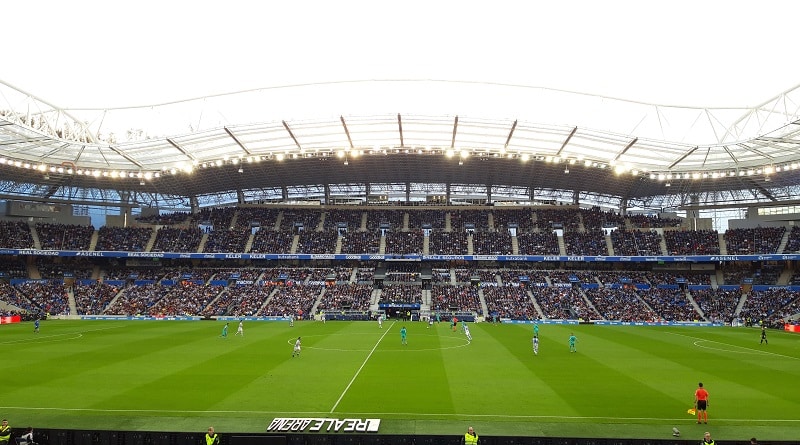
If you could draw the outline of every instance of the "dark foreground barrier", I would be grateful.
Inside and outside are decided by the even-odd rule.
[[[220,434],[221,445],[463,445],[463,437],[456,436],[390,435],[349,435],[299,434],[283,435],[236,433]],[[102,431],[62,430],[50,430],[36,429],[35,441],[40,445],[205,445],[204,433],[193,433]],[[618,439],[568,438],[536,437],[480,436],[480,445],[697,445],[699,440]],[[724,440],[725,445],[747,445],[749,441],[740,441]],[[785,442],[769,441],[770,444],[795,444],[798,442]],[[10,445],[16,444],[12,439]]]

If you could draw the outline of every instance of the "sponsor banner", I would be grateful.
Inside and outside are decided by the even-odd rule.
[[[719,284],[718,289],[724,291],[737,291],[741,289],[741,285],[720,285]]]
[[[105,315],[84,315],[80,316],[80,320],[142,320],[173,321],[184,321],[199,320],[202,318],[198,316],[129,316],[121,315],[123,316]]]
[[[12,278],[9,283],[13,286],[20,284],[29,283],[52,284],[63,284],[63,279],[39,279],[17,278]]]
[[[197,316],[137,316],[115,315],[83,315],[79,317],[82,320],[155,320],[163,321],[161,320],[194,321],[203,320],[203,317]],[[240,317],[230,316],[219,316],[212,319],[219,321],[237,321],[241,320],[248,321],[286,321],[287,319],[281,316],[244,316]]]
[[[13,315],[11,316],[4,316],[0,317],[0,324],[5,324],[20,323],[21,321],[21,316],[19,315]]]
[[[788,323],[784,325],[784,330],[787,332],[800,333],[800,325],[796,324],[788,324]]]
[[[90,251],[49,250],[43,249],[0,249],[0,255],[24,255],[41,256],[131,258],[201,259],[286,260],[352,260],[369,261],[402,260],[418,261],[422,260],[439,261],[487,261],[510,262],[619,262],[704,263],[731,261],[785,261],[800,260],[800,254],[734,255],[698,255],[676,256],[593,256],[571,255],[442,255],[394,254],[390,255],[376,254],[276,254],[254,253],[209,253]]]
[[[633,322],[613,321],[599,320],[592,323],[598,325],[612,325],[635,326],[693,326],[700,327],[704,326],[709,327],[709,326],[720,327],[726,325],[722,323],[710,322],[671,322],[667,321],[659,322]]]
[[[592,324],[599,325],[650,326],[675,326],[718,327],[725,326],[725,323],[698,322],[670,322],[666,321],[662,322],[630,322],[616,321],[598,320],[596,321],[591,321]],[[500,320],[504,323],[517,324],[564,324],[571,325],[580,324],[580,320],[561,320],[557,319],[539,320],[512,320],[504,318]],[[798,331],[800,333],[800,325],[797,325]]]
[[[238,316],[240,317],[232,316],[217,316],[215,320],[222,321],[241,321],[239,320],[248,321],[286,321],[287,318],[280,316]]]
[[[269,433],[282,432],[293,432],[297,433],[312,432],[337,433],[378,433],[381,419],[371,419],[349,418],[342,419],[334,418],[274,418],[265,431]]]
[[[501,323],[518,324],[548,324],[571,325],[576,325],[581,322],[578,320],[549,319],[545,320],[517,320],[511,319],[501,318]]]

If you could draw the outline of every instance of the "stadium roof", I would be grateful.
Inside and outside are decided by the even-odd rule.
[[[311,119],[277,119],[262,121],[255,104],[269,102],[276,90],[256,90],[141,108],[94,110],[63,110],[6,85],[0,123],[0,164],[8,180],[49,185],[157,191],[165,195],[194,196],[244,189],[324,184],[392,182],[440,182],[564,189],[607,194],[635,199],[664,194],[666,184],[681,183],[683,192],[761,188],[766,195],[771,187],[798,184],[800,156],[800,91],[793,89],[751,109],[701,109],[658,106],[566,92],[497,85],[468,85],[434,81],[406,82],[399,81],[289,87],[277,92],[304,95],[325,86],[354,91],[350,103],[385,88],[445,97],[442,90],[452,89],[473,104],[482,104],[500,89],[531,94],[524,102],[556,104],[549,109],[530,107],[529,120],[441,114],[437,115],[397,114],[351,115]],[[612,116],[605,128],[617,125],[617,132],[591,126],[596,117]],[[639,123],[636,130],[623,134],[619,127]],[[674,133],[681,122],[690,124],[679,132],[688,136],[680,138]],[[9,110],[12,104],[24,104],[26,112]],[[142,124],[155,122],[156,134]],[[670,131],[675,140],[657,139]],[[465,105],[466,112],[480,112]]]
[[[531,191],[560,190],[639,201],[642,205],[685,202],[687,195],[721,194],[703,201],[785,200],[795,197],[795,186],[800,184],[800,90],[796,87],[754,101],[744,88],[730,95],[741,95],[757,105],[675,104],[680,98],[630,100],[643,90],[676,95],[670,81],[656,75],[686,76],[679,66],[688,59],[696,66],[723,65],[706,59],[709,55],[671,33],[664,41],[649,38],[642,49],[683,49],[683,61],[671,57],[669,52],[643,52],[637,47],[636,59],[654,64],[641,72],[638,65],[600,75],[621,60],[620,41],[629,46],[632,36],[627,33],[663,30],[668,21],[633,22],[613,13],[598,22],[592,16],[571,16],[583,32],[568,36],[542,18],[548,13],[569,12],[536,10],[538,27],[532,27],[518,15],[502,13],[507,26],[496,29],[492,35],[476,36],[466,19],[448,28],[468,45],[442,46],[450,40],[434,35],[420,41],[407,34],[387,38],[383,28],[393,29],[395,22],[356,23],[373,31],[369,39],[355,30],[345,8],[330,10],[345,28],[336,35],[351,44],[365,45],[351,57],[329,60],[325,51],[334,49],[330,43],[309,38],[309,47],[295,34],[285,45],[264,54],[273,61],[282,56],[300,67],[287,68],[282,82],[270,72],[264,85],[231,93],[208,94],[188,100],[152,101],[140,106],[55,106],[49,99],[0,80],[0,170],[3,196],[26,196],[35,199],[75,198],[88,190],[110,191],[111,199],[132,202],[226,194],[257,196],[256,190],[341,184],[441,183],[479,186],[509,186]],[[593,89],[573,87],[552,77],[536,77],[541,72],[564,76],[580,71],[584,80],[619,84],[621,79],[646,78],[637,93],[622,94],[612,87],[604,94],[577,93]],[[527,59],[500,38],[537,40],[559,31],[562,37],[539,49],[543,61],[559,62],[546,66]],[[257,42],[257,34],[235,35],[228,42],[254,40],[253,44],[295,32],[271,15],[263,17],[271,25],[260,28],[267,36]],[[229,67],[218,59],[199,71],[238,80],[242,72],[262,73],[234,63]],[[180,64],[158,72],[140,91],[161,91],[167,85],[178,88],[168,73],[180,72]],[[480,66],[501,63],[510,69],[485,75],[454,76],[450,70],[478,71],[480,68],[468,62],[474,55],[482,55]],[[417,49],[405,55],[421,62],[425,69],[415,69],[412,64],[393,65],[394,60],[376,49],[392,48],[402,54],[406,44]],[[429,9],[424,17],[405,9],[396,14],[421,24],[447,17],[453,11]],[[510,5],[498,5],[489,11],[463,4],[462,18],[494,17]],[[736,76],[733,72],[681,78],[707,87]],[[225,46],[225,61],[251,56],[256,45]],[[322,59],[332,73],[309,76],[308,56]],[[82,86],[80,95],[89,96],[94,88],[71,76],[75,70],[60,70],[56,75]],[[224,16],[235,10],[217,11],[207,17],[200,9],[196,18],[220,26],[216,13]],[[312,23],[316,26],[314,36],[337,29],[329,20]],[[129,70],[143,76],[131,63],[101,78],[114,79]],[[200,53],[211,61],[211,47],[218,41],[200,40]],[[134,79],[113,88],[118,93],[139,86]],[[343,75],[342,65],[374,76]],[[149,46],[155,61],[160,44],[171,40],[155,40]],[[710,42],[719,22],[708,22],[711,31],[701,33]],[[445,49],[451,50],[446,64],[433,55]],[[644,13],[635,3],[626,3],[628,13]],[[531,86],[530,79],[548,82],[553,88]],[[368,62],[374,58],[390,70],[375,69]],[[180,73],[187,83],[202,73]],[[684,20],[702,22],[702,10]],[[738,43],[739,34],[725,32],[724,37]],[[766,11],[738,11],[755,18]],[[787,28],[771,24],[771,32],[783,33]],[[99,85],[101,77],[78,74]],[[235,80],[216,87],[230,89],[237,85]],[[71,88],[62,88],[50,93],[60,97]],[[243,23],[256,24],[253,17],[240,17]],[[766,55],[775,47],[766,45],[759,47]],[[130,52],[139,48],[115,42]],[[626,34],[608,30],[626,26]],[[149,36],[136,33],[136,44]],[[196,39],[208,34],[194,29]],[[751,80],[764,91],[764,81]],[[587,13],[596,7],[587,2]],[[446,77],[430,78],[432,72]]]

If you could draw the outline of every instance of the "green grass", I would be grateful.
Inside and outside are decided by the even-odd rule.
[[[400,345],[400,322],[386,322],[382,331],[374,322],[297,322],[293,329],[283,322],[245,322],[245,338],[234,336],[236,323],[232,323],[228,339],[219,338],[222,322],[132,321],[43,321],[41,333],[34,335],[31,323],[0,326],[2,393],[0,412],[16,427],[198,432],[213,424],[221,432],[263,432],[273,417],[381,417],[381,434],[463,434],[468,423],[484,436],[549,436],[572,437],[669,438],[672,426],[680,427],[684,438],[701,438],[703,430],[712,430],[716,440],[741,440],[754,436],[764,440],[795,440],[800,434],[800,335],[770,331],[768,346],[759,345],[759,330],[743,328],[655,327],[542,325],[540,353],[534,357],[531,347],[532,326],[471,324],[473,343],[444,323],[429,329],[424,323],[407,322],[409,345]],[[699,425],[685,411],[692,406],[694,390],[701,380],[710,393],[710,425]],[[293,338],[303,336],[302,357],[291,358]],[[566,339],[573,330],[578,338],[578,353],[569,353]]]

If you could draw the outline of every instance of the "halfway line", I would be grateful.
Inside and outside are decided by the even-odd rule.
[[[353,383],[360,373],[363,368],[382,340],[396,322],[393,321],[376,343],[363,362],[334,405],[328,413],[333,413],[340,402]]]

